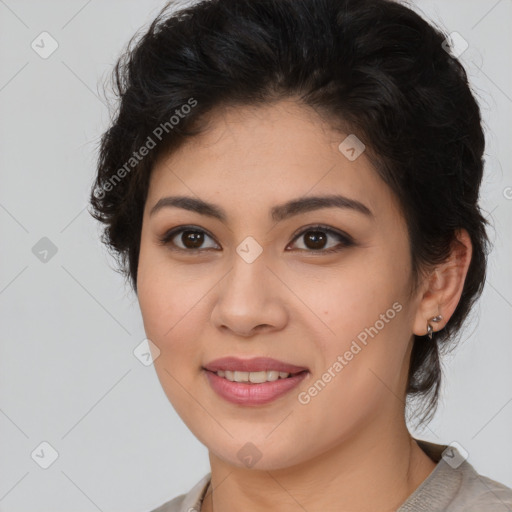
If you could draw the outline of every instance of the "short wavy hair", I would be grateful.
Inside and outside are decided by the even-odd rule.
[[[448,36],[403,4],[390,0],[206,0],[175,9],[169,1],[141,37],[135,33],[116,63],[112,76],[116,105],[109,127],[101,137],[96,179],[90,193],[91,215],[105,225],[102,240],[118,260],[118,268],[130,281],[137,294],[137,272],[143,213],[151,171],[160,155],[176,150],[183,142],[206,129],[209,113],[226,106],[262,105],[290,98],[312,108],[344,133],[355,133],[364,143],[373,166],[394,193],[407,222],[415,287],[424,271],[446,260],[459,229],[468,230],[474,250],[460,301],[446,326],[429,341],[425,336],[415,336],[409,368],[407,399],[419,398],[424,419],[435,413],[441,380],[440,355],[455,337],[484,286],[489,245],[485,220],[478,206],[485,142],[479,107],[472,93],[465,70],[447,46]]]

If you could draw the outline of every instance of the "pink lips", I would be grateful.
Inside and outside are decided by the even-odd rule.
[[[245,360],[232,357],[228,357],[211,361],[204,367],[205,373],[210,385],[217,394],[229,402],[240,405],[249,406],[263,405],[277,399],[290,391],[306,378],[309,372],[306,368],[286,363],[273,359],[261,357]],[[233,382],[223,377],[218,376],[215,372],[221,370],[253,372],[271,370],[290,373],[290,377],[270,382],[258,383],[259,384]]]

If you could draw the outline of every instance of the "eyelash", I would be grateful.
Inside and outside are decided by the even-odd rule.
[[[320,254],[336,253],[355,244],[353,239],[348,235],[323,225],[312,225],[293,235],[292,243],[296,242],[300,237],[311,231],[320,231],[328,235],[332,235],[338,238],[342,246],[337,246],[327,249],[321,249],[317,250],[309,249],[298,249],[299,251]],[[208,250],[218,250],[216,249],[185,249],[171,244],[171,240],[177,235],[187,231],[191,231],[195,233],[202,233],[214,240],[214,238],[206,231],[195,226],[183,226],[174,228],[164,234],[159,240],[160,245],[168,246],[171,250],[183,252],[190,254],[199,254]],[[175,247],[170,247],[171,245]]]

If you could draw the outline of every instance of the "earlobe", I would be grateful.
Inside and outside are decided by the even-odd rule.
[[[451,252],[447,260],[436,267],[427,279],[427,285],[418,308],[414,324],[414,334],[421,336],[428,335],[431,340],[433,332],[442,329],[453,314],[461,297],[472,254],[472,245],[470,237],[465,229],[457,230],[456,237],[452,244]]]

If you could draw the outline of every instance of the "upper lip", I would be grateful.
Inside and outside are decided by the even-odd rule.
[[[205,369],[214,372],[221,371],[235,371],[254,372],[272,370],[294,374],[307,370],[307,368],[294,365],[270,358],[264,357],[257,357],[249,359],[242,359],[235,357],[223,357],[225,358],[215,359],[204,366]]]

